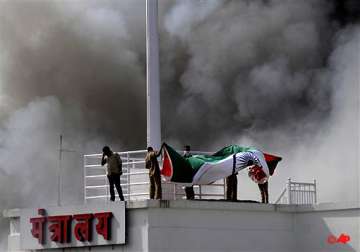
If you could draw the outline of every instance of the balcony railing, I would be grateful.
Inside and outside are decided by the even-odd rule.
[[[123,162],[123,174],[121,177],[121,184],[124,196],[126,201],[135,200],[149,199],[149,180],[148,171],[145,167],[145,163],[144,159],[146,154],[146,150],[141,150],[137,151],[118,152]],[[84,155],[84,201],[87,202],[91,200],[109,200],[109,189],[108,180],[106,176],[106,168],[100,165],[102,154],[92,154],[88,155]],[[317,204],[316,181],[309,183],[302,183],[293,181],[289,178],[286,186],[274,204]],[[226,190],[225,179],[216,182],[210,185],[194,185],[195,199],[226,199]],[[163,199],[185,199],[184,186],[177,184],[162,181],[162,189]],[[191,152],[194,154],[210,154],[205,152]]]
[[[124,196],[126,201],[135,200],[149,199],[149,180],[148,171],[145,167],[145,163],[144,159],[146,154],[146,150],[141,150],[137,151],[118,152],[123,162],[123,173],[121,177],[121,184]],[[84,201],[87,202],[91,200],[109,200],[109,189],[108,180],[106,176],[106,171],[105,167],[100,165],[102,154],[91,154],[89,155],[84,155]],[[226,195],[225,186],[225,180],[220,180],[210,185],[194,185],[195,199],[224,199]],[[184,187],[181,185],[162,181],[162,187],[163,199],[181,199],[185,197]],[[210,154],[205,152],[191,152],[194,154]]]
[[[278,198],[275,202],[275,204],[294,204],[298,205],[311,204],[316,204],[317,202],[316,180],[312,183],[295,182],[293,181],[289,178],[286,186]]]

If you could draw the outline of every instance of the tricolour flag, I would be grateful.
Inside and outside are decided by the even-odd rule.
[[[256,172],[261,172],[266,178],[259,180],[252,178],[258,183],[262,183],[267,180],[269,176],[273,174],[277,164],[282,159],[279,157],[264,153],[252,147],[242,147],[237,145],[233,145],[226,147],[211,155],[195,155],[185,158],[168,145],[165,142],[162,147],[163,163],[161,173],[167,181],[185,184],[209,184],[229,176],[251,165],[255,165],[260,169]]]

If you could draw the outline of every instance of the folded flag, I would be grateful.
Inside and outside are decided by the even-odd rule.
[[[252,147],[243,147],[236,145],[231,145],[222,149],[211,155],[195,155],[185,158],[164,142],[162,149],[163,163],[161,173],[167,181],[189,185],[194,184],[209,184],[229,176],[240,171],[251,165],[254,165],[259,168],[266,178],[261,180],[254,177],[255,182],[262,183],[267,180],[269,176],[273,174],[276,167],[281,158],[276,156],[264,153]],[[260,172],[257,169],[257,174]]]

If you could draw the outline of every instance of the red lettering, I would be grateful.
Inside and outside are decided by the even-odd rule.
[[[46,214],[46,210],[41,208],[42,209],[38,209],[38,215],[45,216]]]
[[[337,242],[345,244],[346,243],[350,241],[350,236],[347,235],[342,233],[337,240]]]
[[[78,222],[75,226],[74,229],[74,233],[77,240],[82,242],[87,241],[91,241],[92,239],[92,223],[93,215],[91,214],[79,214],[73,216],[75,220],[79,221]]]
[[[105,240],[110,240],[111,238],[111,220],[112,216],[113,216],[111,212],[105,212],[103,213],[98,213],[94,214],[95,218],[97,218],[98,222],[96,226],[96,229],[97,233],[103,236]]]
[[[93,219],[96,218],[97,219],[96,230],[97,234],[102,235],[105,240],[111,240],[111,221],[113,216],[112,212],[108,212],[96,213],[95,214],[89,213],[72,215],[50,216],[46,217],[46,209],[39,209],[37,213],[43,216],[41,217],[30,218],[30,222],[32,225],[31,233],[34,238],[37,238],[40,244],[45,244],[45,225],[47,221],[49,222],[48,229],[51,234],[50,236],[50,240],[59,243],[71,243],[71,229],[72,219],[75,219],[77,221],[74,227],[74,232],[75,238],[79,241],[84,242],[88,242],[92,241],[92,227]]]
[[[38,239],[39,244],[44,244],[45,241],[44,236],[44,225],[46,221],[46,217],[38,217],[36,218],[32,218],[31,217],[30,222],[32,225],[31,233],[33,237]]]
[[[335,244],[337,242],[337,238],[333,235],[329,235],[327,240],[329,244]]]
[[[70,215],[66,215],[62,216],[50,216],[48,217],[48,221],[53,223],[55,223],[49,226],[49,231],[54,234],[52,234],[50,238],[52,241],[60,243],[69,243],[70,241],[70,236],[71,232],[69,230],[71,227],[71,222],[72,216]]]

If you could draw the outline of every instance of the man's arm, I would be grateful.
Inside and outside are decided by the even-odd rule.
[[[159,151],[153,151],[148,154],[149,155],[149,159],[154,158],[156,158],[161,155],[161,152]]]
[[[119,154],[116,154],[118,164],[119,168],[118,166],[120,174],[122,174],[122,160]]]
[[[162,148],[158,151],[154,151],[155,155],[155,157],[159,157],[162,153]]]
[[[105,154],[103,152],[101,163],[102,166],[106,164]]]
[[[154,151],[155,155],[155,157],[159,157],[161,155],[164,144],[162,144],[160,150],[158,151]]]

